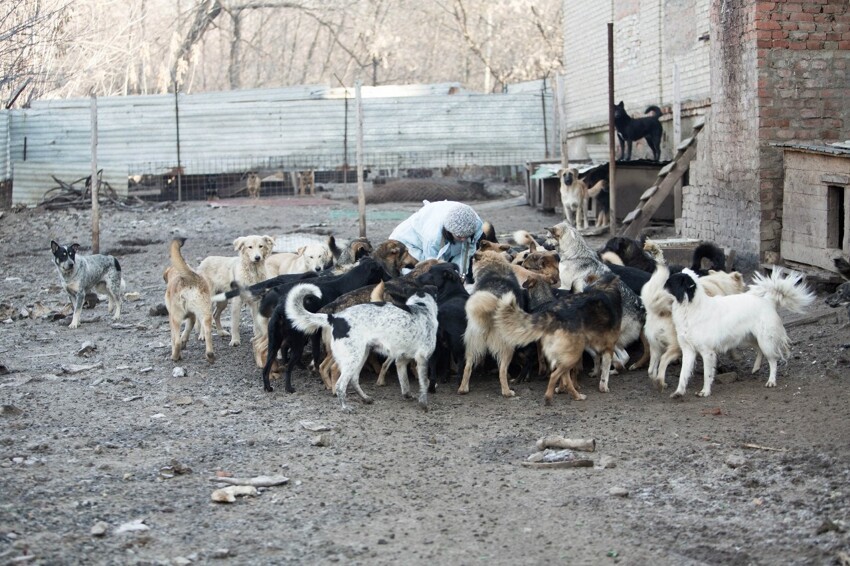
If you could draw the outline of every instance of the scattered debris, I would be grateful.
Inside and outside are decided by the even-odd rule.
[[[169,465],[160,468],[160,476],[166,479],[170,479],[177,475],[186,475],[192,473],[192,469],[189,467],[184,465],[175,459],[172,459]]]
[[[23,412],[22,410],[10,404],[5,404],[0,407],[0,416],[17,416],[22,414]]]
[[[172,373],[172,377],[177,378],[186,376],[186,372],[184,368],[180,366],[177,366],[173,368]]]
[[[727,456],[725,460],[726,465],[734,469],[744,466],[746,464],[746,460],[742,454],[736,453],[732,453]]]
[[[226,416],[239,414],[243,411],[240,409],[226,409],[219,412],[220,416]]]
[[[133,302],[137,301],[141,299],[141,294],[138,292],[128,292],[124,294],[124,298],[128,301]]]
[[[332,427],[328,425],[320,424],[316,423],[312,421],[299,421],[300,426],[305,429],[312,432],[320,432],[331,431]]]
[[[105,535],[109,527],[107,523],[103,521],[98,521],[91,527],[90,532],[91,536],[100,537]]]
[[[765,446],[749,443],[745,443],[740,446],[743,448],[770,451],[784,452],[787,449],[783,448],[777,448]]]
[[[328,434],[323,432],[323,433],[314,436],[311,441],[311,446],[320,446],[324,447],[326,446],[330,446],[331,442],[331,436]]]
[[[845,533],[845,529],[844,525],[839,522],[836,522],[828,518],[823,521],[816,531],[816,534],[819,535],[829,532]]]
[[[616,460],[612,457],[608,455],[602,455],[597,461],[594,468],[599,469],[611,469],[616,467]]]
[[[71,375],[80,373],[96,369],[103,369],[103,362],[99,362],[91,365],[78,365],[72,364],[64,365],[60,366],[61,372],[67,374],[71,374]]]
[[[610,488],[608,492],[610,496],[626,498],[629,497],[630,493],[628,489],[619,486],[615,486]]]
[[[139,370],[140,373],[147,373],[153,371],[154,368],[152,366],[148,366]]]
[[[180,406],[185,406],[193,404],[194,401],[192,397],[188,396],[182,396],[174,400],[174,404]]]
[[[703,410],[702,413],[703,415],[720,416],[725,415],[720,407],[714,407],[716,408],[707,409]]]
[[[553,448],[577,450],[589,452],[595,451],[596,443],[595,439],[571,439],[555,435],[551,435],[539,439],[536,443],[537,450],[543,450],[547,448]]]
[[[230,485],[237,485],[259,487],[271,487],[288,483],[289,478],[282,475],[274,475],[270,476],[258,476],[250,478],[244,478],[221,476],[207,478],[211,481],[229,484]]]

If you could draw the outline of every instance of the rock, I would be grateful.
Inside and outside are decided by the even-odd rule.
[[[539,451],[530,455],[527,459],[528,462],[542,462],[545,456],[545,452],[543,451]]]
[[[319,424],[312,421],[299,421],[300,426],[305,429],[312,432],[320,432],[329,431],[333,428],[329,425]]]
[[[141,299],[141,294],[138,292],[128,292],[124,294],[124,298],[128,301],[133,302],[137,301]]]
[[[598,460],[595,466],[598,469],[611,469],[616,467],[616,461],[613,457],[606,455],[602,455]]]
[[[186,376],[186,372],[184,368],[180,366],[177,366],[173,368],[172,373],[172,377],[177,378]]]
[[[233,556],[229,548],[220,548],[212,551],[209,557],[216,559],[222,559],[227,558]]]
[[[60,366],[62,373],[71,374],[75,374],[96,369],[101,369],[104,367],[103,362],[99,362],[91,365],[83,365],[69,364]]]
[[[105,535],[107,531],[109,526],[106,522],[102,521],[98,521],[91,527],[90,532],[91,536],[100,537]]]
[[[133,532],[146,531],[150,529],[150,527],[144,524],[144,519],[136,519],[136,520],[125,523],[119,526],[114,529],[113,534],[121,534],[129,532]]]
[[[211,493],[211,497],[212,501],[222,503],[230,503],[235,502],[237,496],[255,496],[259,494],[256,488],[252,486],[229,486],[227,487],[218,489]]]
[[[183,396],[174,400],[174,404],[180,406],[185,406],[193,404],[193,398],[189,396]]]
[[[5,404],[0,407],[0,416],[8,417],[11,416],[17,416],[22,414],[23,412],[22,410],[10,404]]]
[[[76,353],[77,356],[89,357],[89,356],[98,349],[95,343],[90,341],[85,341],[80,348]]]
[[[625,498],[629,497],[630,493],[629,490],[623,487],[616,486],[610,488],[608,492],[610,496]]]
[[[176,557],[171,560],[171,564],[177,565],[180,566],[185,566],[190,564],[193,562],[189,558],[181,556],[177,556],[179,557]]]
[[[141,372],[139,373],[147,373],[153,371],[154,368],[150,366],[138,370]]]
[[[329,446],[331,443],[331,438],[329,434],[325,433],[321,433],[321,434],[314,436],[311,441],[311,446]]]
[[[271,476],[259,476],[248,478],[242,478],[223,476],[218,476],[209,478],[210,481],[225,483],[232,485],[237,485],[259,487],[270,487],[284,484],[290,481],[288,477],[281,475],[273,475]]]
[[[727,456],[725,460],[726,465],[734,469],[738,468],[746,464],[746,459],[742,454],[738,453],[732,453]]]
[[[720,374],[715,376],[715,381],[722,384],[730,384],[735,382],[738,380],[738,376],[737,372],[728,372]]]

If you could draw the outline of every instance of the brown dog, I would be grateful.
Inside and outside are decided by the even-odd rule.
[[[189,267],[182,256],[180,249],[185,242],[185,238],[175,238],[170,245],[170,256],[171,264],[165,271],[163,277],[166,283],[165,302],[169,315],[172,346],[172,361],[181,360],[181,350],[186,347],[190,333],[196,321],[200,324],[200,332],[205,343],[206,358],[211,364],[215,359],[211,336],[212,314],[211,291],[207,280]],[[185,328],[181,336],[180,327],[184,320],[187,322]]]
[[[405,244],[396,240],[387,240],[376,247],[371,255],[376,261],[378,261],[392,277],[399,277],[403,268],[412,268],[416,266],[417,261],[409,252]]]

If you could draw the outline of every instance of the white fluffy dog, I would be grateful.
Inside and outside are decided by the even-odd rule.
[[[251,235],[238,238],[233,242],[234,248],[240,254],[234,257],[210,256],[202,261],[197,271],[208,280],[213,295],[231,290],[231,282],[236,282],[242,287],[246,287],[269,278],[271,274],[267,272],[266,259],[270,256],[275,240],[269,235]],[[241,298],[237,296],[232,299],[231,308],[231,346],[241,345],[240,326]],[[259,319],[259,305],[255,302],[250,303],[255,335],[265,335],[266,329]],[[222,302],[216,302],[213,317],[219,332],[223,337],[228,335],[221,325],[220,317],[227,303],[226,299]]]
[[[321,290],[313,284],[306,283],[295,286],[286,297],[286,311],[295,328],[304,332],[314,332],[320,329],[331,329],[331,351],[340,370],[340,376],[335,386],[335,392],[344,411],[350,410],[345,401],[347,387],[350,381],[364,402],[371,403],[372,399],[363,392],[359,384],[359,374],[371,350],[375,350],[395,362],[402,394],[406,398],[410,396],[407,368],[410,361],[416,362],[419,385],[419,404],[423,409],[428,410],[428,362],[436,346],[437,318],[437,306],[434,296],[425,291],[417,292],[408,299],[404,308],[390,303],[368,303],[355,305],[334,314],[311,313],[304,307],[304,299],[308,296],[321,297]]]
[[[313,271],[318,272],[331,266],[333,262],[333,255],[327,243],[312,243],[301,247],[295,252],[285,252],[273,254],[265,261],[271,276],[302,273]]]
[[[682,354],[672,317],[673,296],[663,288],[670,274],[665,263],[659,263],[654,273],[641,290],[641,297],[646,313],[644,332],[649,345],[650,355],[648,374],[653,384],[660,390],[666,389],[666,371],[669,364],[680,358]],[[746,288],[741,274],[737,271],[729,273],[711,271],[708,276],[701,277],[700,282],[706,295],[711,296],[729,295],[743,292]]]
[[[716,369],[717,355],[746,343],[755,346],[758,352],[753,369],[753,374],[760,369],[763,356],[767,358],[770,369],[767,387],[776,387],[777,360],[784,359],[789,350],[789,340],[777,310],[783,308],[800,313],[816,298],[802,282],[802,274],[793,273],[785,277],[780,269],[775,268],[769,278],[757,273],[748,293],[709,298],[695,273],[689,269],[669,277],[663,288],[673,295],[672,316],[682,353],[682,366],[678,386],[672,397],[683,397],[694,367],[697,353],[702,357],[704,369],[703,389],[696,395],[703,397],[709,396]]]

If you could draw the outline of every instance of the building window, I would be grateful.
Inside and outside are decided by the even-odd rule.
[[[846,214],[845,189],[841,186],[827,185],[827,203],[828,207],[827,228],[827,247],[835,249],[844,249],[845,236],[845,220]]]

